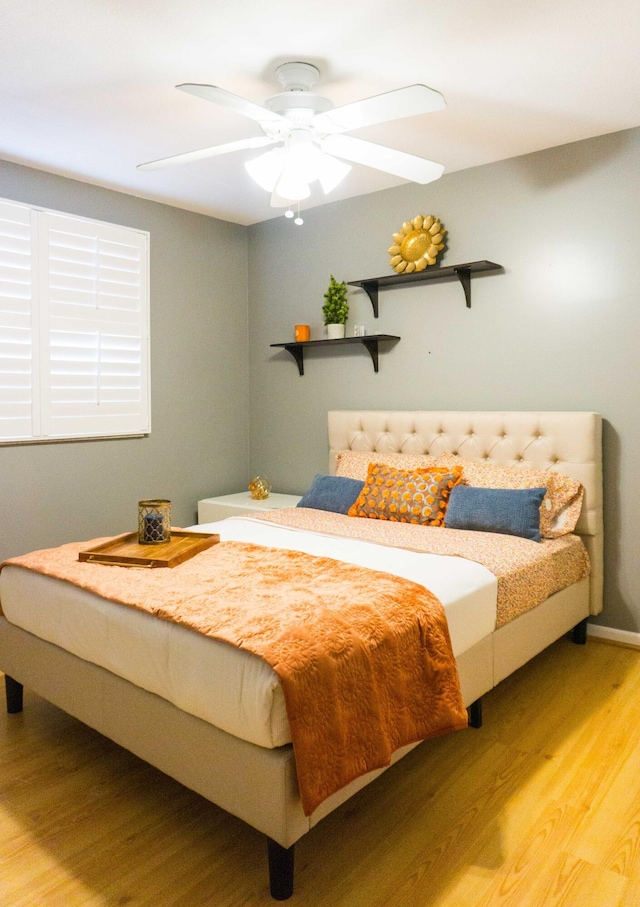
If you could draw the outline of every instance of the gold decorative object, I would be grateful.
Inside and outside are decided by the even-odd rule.
[[[424,270],[427,266],[435,264],[438,253],[444,248],[444,239],[446,232],[442,227],[440,220],[432,215],[424,216],[418,215],[411,221],[405,222],[400,231],[392,235],[394,244],[387,250],[391,257],[390,262],[391,267],[398,273],[408,273]]]
[[[139,500],[138,507],[138,538],[139,544],[158,544],[169,541],[171,537],[171,502],[165,499]]]
[[[248,487],[252,498],[256,500],[262,500],[267,498],[272,489],[271,485],[264,477],[258,476],[252,479]]]

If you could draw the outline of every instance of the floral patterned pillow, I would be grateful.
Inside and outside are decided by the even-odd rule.
[[[336,475],[364,481],[367,477],[369,464],[374,463],[379,464],[383,463],[401,469],[410,470],[430,467],[436,464],[436,459],[428,455],[397,453],[388,453],[345,450],[339,452],[337,456]]]
[[[574,531],[580,515],[584,493],[583,485],[577,480],[553,471],[537,470],[497,464],[489,461],[478,461],[460,458],[453,455],[443,455],[436,460],[439,464],[450,468],[454,465],[463,466],[462,483],[474,487],[518,489],[545,487],[546,491],[540,510],[540,532],[544,538],[556,538]]]
[[[451,469],[444,467],[434,467],[427,469],[398,469],[388,464],[371,463],[368,468],[365,484],[359,496],[348,512],[348,516],[361,517],[442,527],[451,489],[460,482],[462,468],[456,465]]]

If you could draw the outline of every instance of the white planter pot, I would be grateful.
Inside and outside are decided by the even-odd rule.
[[[328,339],[341,339],[345,337],[345,324],[326,324],[327,331],[327,335]]]

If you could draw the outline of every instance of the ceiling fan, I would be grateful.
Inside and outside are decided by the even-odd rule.
[[[184,83],[176,88],[234,111],[256,122],[264,134],[156,160],[138,165],[138,169],[146,171],[248,149],[278,146],[244,164],[250,175],[262,188],[271,193],[271,206],[283,208],[310,196],[310,182],[319,181],[325,194],[334,189],[352,168],[345,161],[365,165],[407,180],[423,184],[438,179],[445,169],[442,165],[420,157],[344,134],[354,129],[436,111],[445,107],[445,100],[440,92],[421,84],[411,85],[338,107],[310,89],[319,78],[319,71],[314,65],[303,62],[287,62],[277,67],[276,76],[284,90],[259,105],[214,85]]]

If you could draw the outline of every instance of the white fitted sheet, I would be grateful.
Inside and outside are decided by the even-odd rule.
[[[5,617],[14,624],[86,660],[99,665],[241,739],[269,748],[291,742],[282,691],[273,668],[252,654],[129,607],[112,602],[60,580],[8,565],[0,572],[0,599]],[[222,541],[231,540],[287,548],[346,561],[408,578],[429,588],[445,606],[454,653],[458,656],[495,630],[497,579],[482,565],[462,559],[432,555],[283,527],[245,517],[233,517],[223,521],[191,527],[200,532],[219,532]]]

